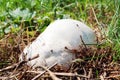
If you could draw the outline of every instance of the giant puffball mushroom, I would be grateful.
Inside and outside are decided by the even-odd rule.
[[[27,61],[29,59],[36,56],[37,55],[39,55],[39,57],[35,59],[30,61],[27,63],[29,66],[33,66],[34,68],[39,66],[40,65],[48,67],[52,65],[57,62],[57,64],[62,66],[65,67],[69,67],[70,62],[75,59],[75,54],[74,54],[70,52],[65,50],[67,48],[72,50],[73,49],[79,49],[79,46],[83,44],[83,41],[85,45],[90,44],[97,44],[96,37],[96,36],[93,30],[83,23],[79,21],[71,19],[61,19],[53,22],[46,28],[44,32],[39,35],[36,40],[35,40],[29,45],[24,48],[23,52],[20,56],[20,60],[22,61],[24,60],[23,56],[24,54]],[[81,38],[82,36],[82,40]]]

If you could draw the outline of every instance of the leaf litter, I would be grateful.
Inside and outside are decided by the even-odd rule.
[[[10,80],[8,79],[16,80],[14,79],[23,80],[56,80],[60,79],[65,80],[97,80],[95,79],[102,80],[113,80],[111,79],[119,80],[120,78],[120,66],[119,62],[117,62],[113,61],[113,55],[117,54],[116,53],[116,51],[113,51],[111,46],[104,47],[100,47],[103,45],[97,45],[97,47],[90,47],[80,46],[80,47],[79,51],[73,50],[68,50],[74,54],[76,54],[76,59],[72,61],[69,69],[68,70],[64,69],[60,66],[57,66],[57,64],[52,65],[51,67],[47,68],[43,66],[39,66],[44,69],[42,70],[36,69],[32,69],[32,68],[26,65],[26,63],[29,61],[19,62],[19,56],[25,46],[36,38],[39,34],[38,32],[33,33],[35,34],[34,37],[28,36],[30,35],[26,36],[28,32],[25,32],[21,34],[10,33],[6,35],[5,36],[2,40],[0,40],[0,79]]]

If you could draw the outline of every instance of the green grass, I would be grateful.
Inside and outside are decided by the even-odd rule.
[[[120,48],[119,50],[120,44],[120,1],[118,0],[64,0],[66,1],[60,0],[0,0],[0,39],[4,38],[5,35],[11,33],[17,33],[21,31],[22,28],[25,32],[28,27],[30,33],[32,31],[37,31],[42,32],[49,24],[51,22],[57,19],[67,18],[71,18],[83,21],[91,27],[93,28],[97,28],[96,27],[100,29],[102,34],[105,36],[105,42],[102,47],[106,47],[110,46],[114,50],[116,54],[113,54],[114,58],[114,62],[115,61],[119,60],[120,56]]]

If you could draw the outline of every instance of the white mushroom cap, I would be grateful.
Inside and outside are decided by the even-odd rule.
[[[83,43],[82,41],[83,40],[85,44],[95,44],[97,43],[95,34],[93,30],[83,23],[79,21],[70,19],[60,19],[62,20],[57,20],[50,24],[43,33],[40,34],[35,41],[34,41],[24,49],[23,53],[26,54],[26,59],[32,58],[33,57],[37,55],[39,55],[39,57],[29,62],[28,61],[28,65],[35,67],[39,66],[40,65],[47,66],[47,67],[52,65],[53,64],[57,62],[60,65],[66,66],[68,67],[70,62],[74,59],[75,59],[75,54],[69,52],[65,50],[65,46],[66,47],[69,49],[78,49],[80,45],[84,44]],[[23,60],[23,57],[21,57],[21,60]],[[82,38],[82,40],[81,41],[80,35]]]

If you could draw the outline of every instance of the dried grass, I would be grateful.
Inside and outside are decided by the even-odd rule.
[[[27,34],[25,33],[21,34],[20,33],[18,37],[18,34],[8,34],[4,39],[0,41],[0,61],[0,79],[4,79],[9,80],[9,79],[16,80],[30,80],[30,79],[34,80],[38,79],[39,80],[56,80],[60,79],[65,80],[94,80],[99,79],[103,80],[114,79],[119,79],[120,73],[120,65],[117,63],[113,62],[113,56],[111,55],[115,54],[115,51],[112,51],[111,47],[110,46],[106,47],[89,47],[85,48],[85,46],[81,46],[79,50],[80,51],[73,50],[69,50],[75,54],[77,58],[74,60],[73,61],[69,70],[65,71],[61,68],[57,68],[53,66],[49,68],[45,68],[45,66],[43,71],[30,69],[32,68],[26,65],[26,63],[28,61],[21,63],[19,63],[18,59],[19,55],[25,46],[27,44],[35,39],[38,34],[36,32],[36,36],[34,38],[29,36],[24,36]],[[38,74],[40,76],[36,77],[38,78],[35,78]],[[43,74],[41,75],[40,75],[39,74]]]

